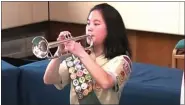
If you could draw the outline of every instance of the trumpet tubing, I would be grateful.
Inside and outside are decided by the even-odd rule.
[[[48,43],[49,48],[53,48],[58,47],[59,44],[62,44],[66,42],[71,40],[75,41],[83,39],[88,37],[92,37],[89,35],[81,35],[83,36],[79,36],[77,37],[71,38],[61,41],[56,41]]]

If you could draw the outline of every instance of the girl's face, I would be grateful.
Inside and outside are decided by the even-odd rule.
[[[89,15],[88,19],[87,20],[86,30],[86,34],[94,36],[91,38],[93,38],[93,42],[95,46],[98,45],[103,45],[104,40],[107,34],[107,30],[105,22],[102,16],[100,11],[96,10],[93,10]]]

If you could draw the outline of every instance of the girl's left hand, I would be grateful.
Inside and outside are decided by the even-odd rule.
[[[76,42],[72,40],[68,42],[65,44],[65,50],[69,51],[71,53],[80,58],[83,57],[84,54],[86,53],[85,50],[80,43]]]

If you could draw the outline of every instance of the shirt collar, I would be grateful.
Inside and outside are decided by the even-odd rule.
[[[98,65],[102,66],[109,61],[107,60],[109,59],[105,58],[105,56],[106,55],[102,54],[97,57],[95,55],[93,51],[91,54],[91,58],[92,56],[93,58],[96,62]]]

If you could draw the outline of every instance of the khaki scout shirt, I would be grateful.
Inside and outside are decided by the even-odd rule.
[[[110,60],[108,60],[102,55],[98,57],[94,57],[96,56],[92,53],[90,56],[96,61],[96,63],[100,65],[107,73],[111,75],[114,80],[115,84],[114,88],[109,88],[111,89],[105,90],[101,89],[96,83],[97,82],[94,82],[93,89],[95,93],[101,104],[119,104],[119,101],[120,97],[123,87],[130,75],[131,71],[131,61],[129,57],[125,55],[117,56]],[[65,59],[61,64],[59,70],[60,78],[62,82],[57,84],[54,84],[55,87],[60,90],[64,88],[67,84],[71,83],[70,96],[70,104],[79,104],[77,96],[75,90],[71,81],[70,80],[69,72],[66,63]]]

